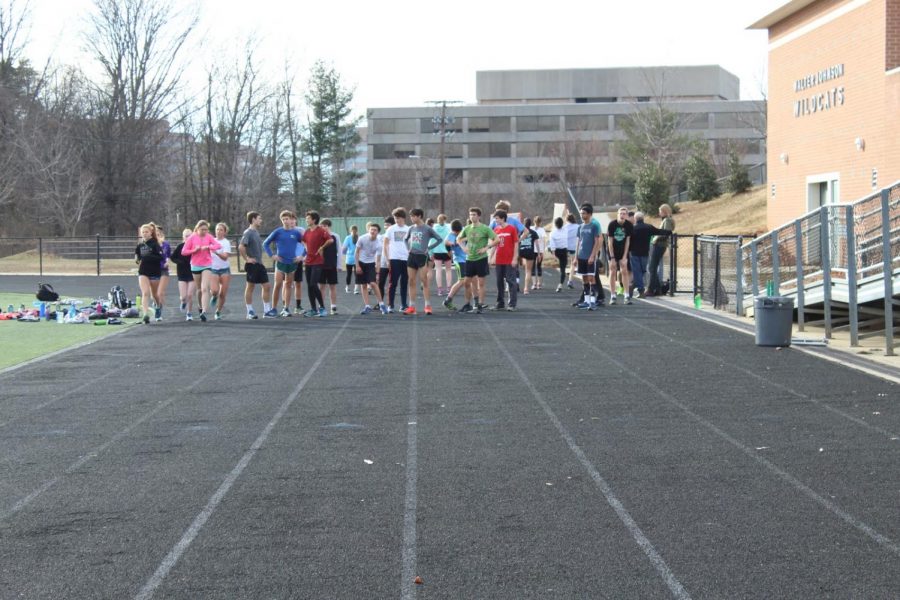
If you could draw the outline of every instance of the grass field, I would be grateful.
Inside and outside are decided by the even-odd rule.
[[[114,333],[131,325],[113,326],[95,326],[91,324],[61,324],[46,321],[34,322],[0,321],[0,370],[50,353]],[[22,304],[31,309],[35,296],[30,294],[0,293],[0,305],[5,313],[7,307],[11,304],[17,309]]]

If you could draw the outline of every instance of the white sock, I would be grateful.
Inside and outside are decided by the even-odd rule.
[[[246,308],[248,313],[249,314],[253,312],[253,308],[252,304],[246,304]]]
[[[264,301],[264,310],[265,312],[269,312],[272,308],[272,305],[269,303],[265,303]]]

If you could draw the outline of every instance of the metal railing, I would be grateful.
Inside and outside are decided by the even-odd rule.
[[[887,355],[894,355],[893,335],[895,330],[893,317],[894,295],[894,278],[900,275],[900,182],[850,204],[823,206],[742,246],[735,265],[740,292],[735,305],[738,314],[744,314],[744,296],[759,296],[770,292],[795,298],[798,326],[802,332],[807,323],[821,323],[829,339],[837,329],[849,329],[851,346],[858,346],[860,337],[885,333]],[[860,334],[861,326],[869,330]]]

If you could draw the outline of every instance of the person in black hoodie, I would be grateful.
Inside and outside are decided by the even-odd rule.
[[[135,260],[138,265],[139,285],[142,296],[142,304],[141,309],[142,319],[145,324],[150,323],[149,308],[151,295],[156,304],[155,317],[157,321],[161,320],[161,301],[158,295],[158,289],[161,276],[161,264],[164,258],[162,249],[157,237],[156,227],[152,222],[141,226],[140,230],[141,240],[135,248]]]
[[[630,261],[633,278],[633,285],[635,292],[635,297],[643,297],[645,289],[644,282],[644,277],[648,267],[649,260],[651,236],[671,236],[671,231],[659,228],[644,222],[645,216],[643,212],[636,212],[630,247]]]
[[[190,228],[183,229],[183,241],[175,249],[172,253],[170,260],[176,265],[180,299],[180,310],[187,313],[186,318],[187,321],[192,321],[193,297],[196,288],[191,270],[190,258],[181,254],[186,241],[193,232]]]

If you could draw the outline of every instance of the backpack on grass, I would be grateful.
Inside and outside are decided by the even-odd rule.
[[[123,310],[131,307],[132,303],[128,300],[123,288],[118,285],[112,287],[108,295],[108,299],[111,305],[119,309]]]
[[[39,283],[36,295],[37,300],[44,302],[54,302],[59,300],[59,294],[55,292],[50,284],[43,283]]]

